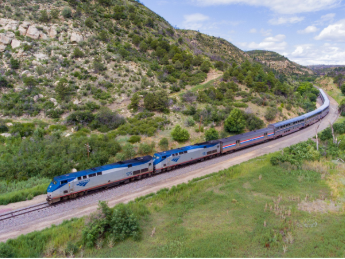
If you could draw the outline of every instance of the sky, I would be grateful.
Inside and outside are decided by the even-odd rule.
[[[189,29],[196,30],[209,35],[224,38],[244,51],[257,49],[274,51],[302,65],[315,65],[320,64],[345,65],[345,0],[140,0],[143,4],[167,20],[172,26],[182,29]]]

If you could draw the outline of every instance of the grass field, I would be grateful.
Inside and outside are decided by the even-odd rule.
[[[100,240],[102,249],[83,249],[80,240],[85,218],[76,219],[42,231],[29,234],[7,242],[5,246],[0,247],[0,257],[7,250],[14,251],[12,256],[21,257],[56,256],[71,256],[71,250],[75,256],[94,257],[345,257],[345,217],[343,211],[343,203],[339,202],[321,174],[316,172],[318,167],[326,167],[331,176],[339,174],[341,169],[331,162],[323,163],[310,163],[307,170],[295,170],[271,165],[269,161],[270,155],[266,155],[200,179],[196,179],[186,184],[182,184],[169,190],[164,189],[155,194],[140,198],[130,205],[134,208],[144,206],[150,211],[150,215],[140,220],[143,231],[141,241],[126,240],[117,244],[113,248],[109,248],[106,240]],[[326,213],[315,212],[322,209],[330,212]],[[153,228],[155,232],[152,236]]]

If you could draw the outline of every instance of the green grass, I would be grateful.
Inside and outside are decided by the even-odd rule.
[[[131,203],[132,207],[146,206],[150,212],[149,218],[141,219],[141,225],[143,229],[142,240],[138,242],[129,239],[119,243],[113,248],[109,248],[105,239],[102,250],[90,249],[83,250],[83,256],[88,257],[344,257],[345,245],[343,238],[345,234],[345,218],[343,213],[330,213],[326,214],[310,213],[298,210],[298,201],[291,198],[299,196],[301,200],[308,194],[310,200],[316,200],[322,193],[328,200],[332,194],[325,180],[321,180],[320,174],[310,171],[291,171],[278,166],[272,166],[269,161],[271,155],[266,155],[201,178],[192,180],[187,184],[183,184],[142,197]],[[80,237],[84,222],[84,218],[72,221],[8,241],[6,246],[16,250],[14,256],[23,257],[35,257],[49,254],[60,257],[67,251],[67,241],[74,242],[79,251],[75,256],[80,256]],[[273,206],[278,197],[282,197],[277,209],[271,211],[268,207]],[[292,236],[294,241],[290,243],[283,242],[287,235]],[[155,235],[151,238],[151,232],[155,228]],[[310,227],[311,223],[316,222],[316,226]],[[286,244],[287,252],[282,251]],[[287,215],[290,209],[291,215]]]
[[[26,200],[31,199],[35,196],[46,193],[47,188],[51,180],[47,178],[32,177],[26,181],[20,181],[16,182],[8,181],[0,181],[0,205],[6,205],[13,202],[25,201]]]

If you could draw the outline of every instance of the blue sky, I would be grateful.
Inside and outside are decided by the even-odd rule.
[[[275,51],[302,65],[327,64],[340,64],[345,65],[345,0],[142,0],[143,4],[163,17],[172,25],[182,29],[189,29],[198,30],[203,33],[224,38],[243,50],[261,49]]]

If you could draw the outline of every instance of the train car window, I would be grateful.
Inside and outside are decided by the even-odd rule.
[[[89,177],[95,177],[96,175],[96,173],[92,173],[94,174],[89,174]]]
[[[216,147],[219,148],[219,145]]]
[[[60,184],[65,184],[69,181],[66,180],[64,180],[60,182],[62,183]]]
[[[167,158],[165,157],[167,156],[162,156],[163,159]]]
[[[137,171],[133,171],[133,175],[135,175],[140,174],[140,170],[135,170]]]
[[[65,189],[64,194],[68,193],[67,189],[66,191]]]
[[[187,151],[184,151],[184,153],[187,153]]]
[[[148,168],[143,168],[145,169],[141,169],[141,173],[144,173],[148,171]]]
[[[132,167],[131,163],[129,166],[128,164],[128,168]]]
[[[151,166],[151,163],[149,163],[149,166]]]
[[[179,152],[180,155],[184,154],[182,153],[184,152]]]
[[[78,180],[82,180],[82,177],[78,177]]]
[[[83,179],[87,179],[87,176],[83,176]]]
[[[97,176],[102,175],[102,172],[97,172]]]

